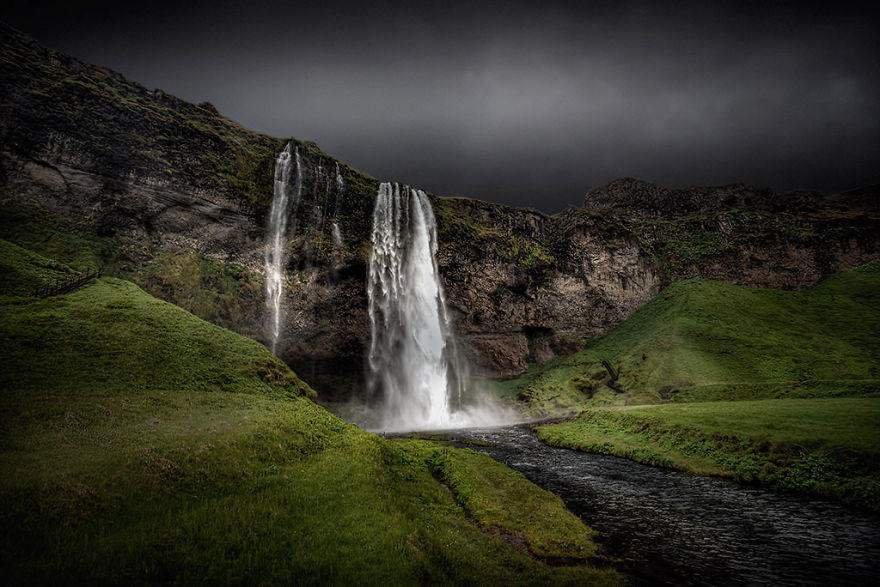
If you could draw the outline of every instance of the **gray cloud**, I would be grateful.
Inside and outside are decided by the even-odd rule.
[[[744,182],[784,189],[808,188],[832,191],[880,181],[880,130],[876,25],[863,4],[830,7],[795,4],[686,4],[671,12],[647,3],[610,3],[577,7],[508,3],[419,5],[305,3],[287,8],[274,4],[196,3],[179,10],[153,3],[132,9],[98,1],[84,8],[33,6],[13,1],[5,19],[53,47],[114,68],[136,80],[194,101],[211,100],[228,116],[261,131],[315,140],[327,151],[376,176],[402,180],[441,194],[465,195],[555,211],[580,200],[587,189],[620,176],[634,176],[669,185]]]

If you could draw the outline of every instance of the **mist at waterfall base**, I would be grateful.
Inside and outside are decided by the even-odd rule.
[[[382,183],[378,189],[373,216],[372,247],[367,286],[371,331],[368,383],[371,395],[380,397],[373,421],[361,424],[393,432],[499,424],[512,421],[513,414],[469,382],[467,365],[455,339],[436,263],[437,242],[436,223],[430,202],[424,192],[400,184]]]

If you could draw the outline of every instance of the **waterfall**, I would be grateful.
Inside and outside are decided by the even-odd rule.
[[[345,190],[345,183],[341,174],[338,161],[335,164],[336,188],[336,196],[333,217],[338,218],[340,211],[341,200]]]
[[[382,394],[383,429],[390,430],[441,428],[456,425],[455,409],[460,398],[459,385],[463,375],[455,355],[455,345],[446,309],[435,257],[437,249],[436,225],[431,205],[424,192],[396,184],[382,183],[379,188],[374,209],[372,237],[373,246],[368,277],[369,314],[372,336],[368,359],[371,389]]]
[[[338,273],[343,264],[344,257],[343,238],[341,230],[337,222],[333,222],[331,226],[331,244],[329,264],[329,278],[331,283],[336,283],[338,279]]]
[[[325,175],[323,166],[319,160],[316,166],[314,181],[312,190],[313,202],[313,226],[316,233],[323,233],[324,224],[327,214],[327,206],[329,194],[330,180],[329,174],[326,175],[326,179],[323,196],[323,203],[320,202],[320,197],[319,192],[322,181],[322,177]]]
[[[301,164],[298,149],[291,156],[291,144],[288,142],[284,149],[276,158],[273,199],[270,210],[265,253],[266,289],[266,301],[269,311],[269,337],[271,351],[275,352],[282,328],[283,273],[285,261],[284,250],[288,219],[291,210],[290,193],[290,180],[295,166],[295,183],[293,195],[293,212],[298,205],[301,193]]]
[[[322,211],[323,209],[322,224],[330,214],[329,205],[329,199],[331,188],[331,178],[329,173],[327,173],[324,193]],[[323,225],[320,227],[323,228]]]

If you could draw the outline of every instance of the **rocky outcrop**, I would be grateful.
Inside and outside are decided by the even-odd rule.
[[[183,306],[202,317],[262,341],[265,332],[262,281],[266,214],[271,199],[274,157],[287,141],[252,132],[223,117],[209,104],[194,105],[125,80],[121,75],[45,49],[12,29],[3,26],[0,71],[0,176],[3,236],[14,241],[19,227],[32,221],[63,234],[87,235],[105,272],[131,278],[153,294]],[[455,322],[479,376],[508,376],[522,372],[528,364],[568,353],[620,323],[674,280],[707,277],[738,284],[796,289],[810,285],[828,273],[866,262],[880,254],[880,205],[877,187],[831,196],[809,193],[778,194],[741,185],[669,189],[632,179],[621,179],[588,192],[583,205],[554,215],[468,199],[431,196],[438,225],[438,264]],[[286,330],[278,352],[308,379],[310,371],[338,387],[341,370],[357,375],[369,331],[364,289],[375,180],[322,152],[315,144],[291,139],[302,158],[302,196],[295,218],[285,304]],[[343,246],[334,252],[329,242],[332,222],[342,227]],[[332,188],[337,164],[346,188],[340,195]]]

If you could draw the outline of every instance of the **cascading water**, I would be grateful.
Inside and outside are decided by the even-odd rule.
[[[331,245],[334,252],[340,248],[343,243],[343,239],[340,227],[339,227],[338,223],[334,222],[331,228]]]
[[[327,205],[329,196],[330,182],[329,174],[325,174],[323,166],[318,162],[315,172],[312,193],[312,199],[314,203],[313,224],[316,233],[322,233],[327,215]],[[322,183],[324,183],[323,196],[323,203],[321,203],[321,196],[319,192]]]
[[[290,180],[295,167],[296,172],[294,180],[293,205],[294,211],[298,204],[301,190],[301,166],[298,148],[291,155],[291,146],[289,142],[276,159],[273,198],[269,214],[268,239],[265,252],[266,288],[266,302],[269,309],[269,337],[271,351],[275,352],[282,328],[283,271],[285,259],[284,249],[287,230],[287,225],[291,207],[290,196]]]
[[[345,183],[340,170],[338,162],[336,162],[335,165],[336,189],[336,197],[333,215],[335,219],[338,218],[342,199],[345,189]]]
[[[374,211],[372,240],[373,246],[369,272],[368,293],[372,336],[369,358],[373,386],[380,388],[383,394],[385,426],[406,427],[445,426],[449,418],[448,391],[448,363],[444,355],[447,345],[447,327],[442,323],[440,288],[434,256],[436,243],[433,213],[424,193],[398,184],[382,183],[379,188]]]
[[[331,245],[329,269],[329,277],[331,283],[336,283],[338,279],[338,272],[342,265],[344,252],[343,247],[343,238],[341,230],[337,222],[333,222],[331,228]]]
[[[370,372],[369,382],[371,390],[382,395],[382,429],[392,431],[445,428],[483,423],[510,416],[486,403],[477,410],[475,406],[466,409],[461,406],[461,388],[464,382],[463,363],[458,357],[435,259],[437,248],[436,224],[430,202],[424,192],[396,184],[382,183],[378,190],[373,217],[372,250],[368,279],[369,314],[372,334],[368,360]]]

